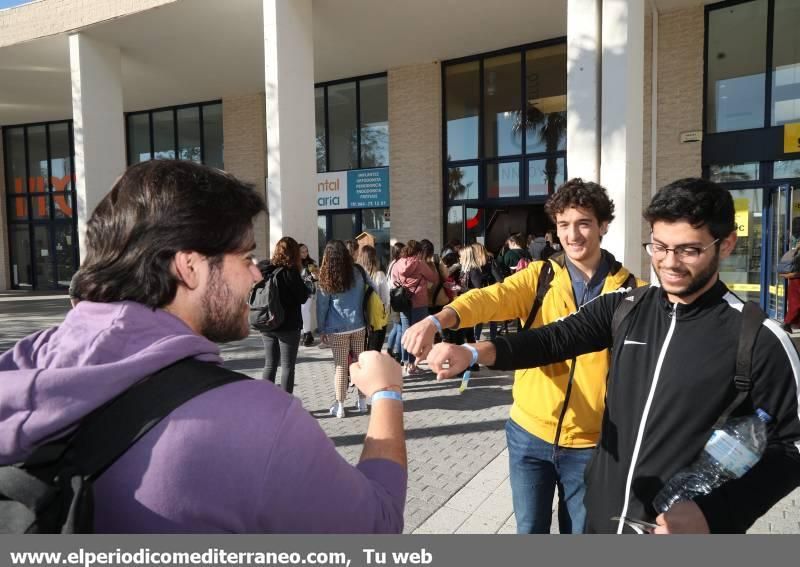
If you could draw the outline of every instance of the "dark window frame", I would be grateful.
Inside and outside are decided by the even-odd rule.
[[[148,115],[149,147],[150,159],[154,159],[154,137],[153,114],[172,110],[173,132],[175,158],[180,160],[178,110],[192,108],[198,108],[200,156],[201,163],[206,164],[206,154],[204,130],[204,107],[219,105],[221,108],[223,103],[221,99],[207,101],[162,107],[124,113],[125,133],[125,147],[126,165],[131,166],[130,151],[130,121],[132,116]],[[224,164],[224,149],[223,151],[223,166]]]
[[[79,264],[77,180],[75,168],[75,153],[73,119],[7,125],[0,128],[3,141],[3,159],[5,174],[6,193],[5,197],[8,243],[8,261],[9,273],[13,274],[13,266],[16,259],[16,251],[11,244],[11,228],[23,226],[27,229],[29,242],[28,257],[31,267],[31,277],[30,288],[16,284],[10,279],[11,288],[29,290],[66,289],[68,286],[58,285],[58,258],[55,241],[56,227],[69,226],[72,239],[72,257],[73,265],[76,270]],[[70,191],[52,191],[52,163],[53,159],[50,130],[52,125],[66,124],[71,178]],[[29,150],[28,129],[42,126],[45,128],[45,147],[48,177],[43,191],[30,191],[29,180],[31,176],[29,160],[30,154]],[[9,181],[12,170],[8,167],[9,145],[8,140],[10,130],[22,128],[25,164],[25,175],[22,194],[9,191]],[[36,268],[35,227],[47,226],[49,237],[48,241],[49,251],[55,252],[49,257],[55,285],[44,287],[40,285]],[[71,218],[55,218],[55,199],[57,195],[72,196],[73,213]],[[35,218],[32,204],[35,197],[48,197],[48,218]],[[22,219],[12,217],[11,204],[18,198],[24,198],[26,208],[26,218]]]
[[[387,78],[387,100],[388,98],[388,72],[380,72],[371,74],[363,75],[330,81],[315,83],[314,89],[322,88],[324,101],[325,147],[325,172],[316,171],[316,173],[331,173],[356,170],[362,169],[361,126],[361,82],[373,79],[382,78]],[[350,83],[354,83],[356,96],[356,121],[355,125],[357,140],[357,168],[331,169],[330,164],[331,155],[330,148],[330,135],[329,104],[328,87],[340,85]],[[386,165],[380,166],[375,166],[375,168],[387,167],[391,165],[390,160]],[[387,124],[388,122],[388,107],[387,109]]]
[[[441,75],[442,189],[441,194],[443,210],[442,227],[442,235],[447,233],[447,215],[450,208],[460,206],[462,210],[462,242],[466,237],[466,208],[473,208],[485,210],[522,205],[543,204],[550,195],[530,195],[528,161],[538,159],[563,158],[565,167],[564,176],[568,180],[568,162],[566,149],[553,152],[527,153],[527,129],[524,125],[521,134],[521,154],[486,157],[484,145],[485,106],[484,95],[484,61],[494,57],[518,53],[520,54],[521,87],[520,92],[523,114],[527,108],[527,51],[559,45],[566,45],[567,41],[566,35],[541,41],[443,61],[441,65]],[[479,71],[478,158],[447,161],[447,81],[446,73],[448,66],[479,61]],[[518,197],[504,197],[488,198],[486,179],[488,165],[505,163],[518,162],[520,182]],[[474,166],[478,165],[478,199],[449,199],[447,190],[449,182],[449,169],[453,167]],[[485,213],[483,213],[480,222],[482,230],[485,234]]]

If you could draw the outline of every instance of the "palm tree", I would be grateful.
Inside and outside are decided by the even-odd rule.
[[[554,112],[546,114],[537,108],[535,103],[528,102],[523,122],[522,112],[517,111],[513,130],[514,134],[522,134],[523,130],[528,133],[529,139],[532,132],[537,132],[539,141],[545,145],[545,152],[552,153],[559,151],[562,139],[566,135],[567,119],[566,111]],[[545,166],[545,172],[548,187],[554,187],[558,173],[558,157],[548,157]]]

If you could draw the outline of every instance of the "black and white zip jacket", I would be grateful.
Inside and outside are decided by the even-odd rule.
[[[717,419],[737,395],[733,380],[743,303],[719,281],[692,304],[671,304],[660,287],[651,287],[612,337],[612,320],[615,309],[627,296],[626,290],[602,295],[582,307],[578,312],[548,326],[495,340],[497,355],[495,368],[506,370],[539,366],[612,347],[612,356],[600,442],[586,472],[587,533],[622,533],[631,529],[611,516],[625,516],[651,521],[657,516],[651,501],[672,475],[691,463],[702,450]],[[784,496],[800,484],[800,416],[798,412],[800,385],[800,358],[788,335],[773,320],[766,319],[758,334],[752,356],[752,394],[735,415],[750,413],[760,407],[774,418],[768,427],[769,444],[763,457],[745,476],[728,482],[710,494],[696,499],[713,533],[742,533]]]

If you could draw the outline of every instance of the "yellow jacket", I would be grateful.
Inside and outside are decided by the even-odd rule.
[[[556,443],[560,446],[574,448],[590,448],[597,444],[600,433],[610,356],[608,350],[586,354],[571,361],[516,371],[513,389],[513,404],[509,416],[525,430],[548,443]],[[485,288],[473,290],[457,298],[449,306],[458,313],[461,327],[469,327],[482,322],[527,319],[536,296],[538,280],[544,261],[534,261],[526,268],[498,283]],[[568,270],[555,261],[548,260],[553,264],[554,273],[550,287],[534,320],[532,327],[540,327],[578,311]],[[608,253],[604,252],[611,266],[603,286],[602,294],[614,291],[624,286],[631,273]],[[575,368],[572,386],[567,392],[573,361]],[[557,426],[564,412],[560,433]]]

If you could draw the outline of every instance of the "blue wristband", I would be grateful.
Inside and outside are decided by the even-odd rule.
[[[478,353],[477,349],[473,346],[467,343],[461,345],[468,350],[471,351],[472,356],[472,360],[471,361],[470,366],[474,366],[478,361]]]
[[[441,334],[443,333],[443,329],[441,324],[438,320],[434,315],[430,315],[426,318],[431,321],[432,321],[437,328],[438,332]]]
[[[372,397],[372,403],[379,399],[389,399],[396,400],[401,402],[403,401],[402,394],[398,392],[390,390],[380,390],[382,391],[375,392]]]

